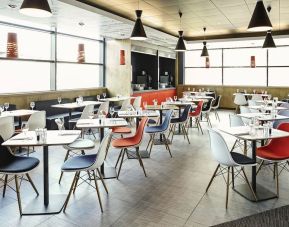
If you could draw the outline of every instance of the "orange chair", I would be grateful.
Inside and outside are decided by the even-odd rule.
[[[123,161],[125,154],[129,148],[136,148],[136,154],[140,164],[143,169],[145,176],[147,176],[146,173],[141,157],[139,153],[139,147],[142,141],[144,133],[144,129],[147,123],[148,119],[147,117],[143,118],[142,119],[140,122],[136,132],[134,136],[123,138],[118,138],[113,140],[112,142],[112,146],[115,148],[121,149],[120,153],[115,166],[117,169],[117,166],[120,160],[119,170],[118,169],[117,179],[118,179],[121,169],[123,162]]]
[[[267,145],[260,147],[258,147],[256,153],[257,157],[262,160],[258,169],[257,173],[259,172],[264,163],[264,161],[268,161],[275,165],[274,166],[274,175],[276,179],[277,195],[278,198],[279,196],[279,174],[282,172],[283,168],[287,169],[285,164],[289,164],[288,159],[289,161],[289,137],[282,137],[284,138],[280,138],[272,139]],[[289,123],[281,123],[278,127],[278,129],[284,131],[289,132]],[[278,171],[278,164],[282,163],[283,161],[282,169],[279,173]]]
[[[196,127],[198,128],[199,131],[200,129],[203,135],[203,131],[200,123],[202,111],[203,103],[203,101],[199,101],[197,107],[194,112],[191,112],[190,111],[189,116],[192,120],[193,117],[195,120]]]

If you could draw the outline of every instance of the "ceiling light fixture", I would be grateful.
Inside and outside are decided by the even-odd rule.
[[[272,36],[271,30],[268,30],[266,36],[263,46],[263,48],[276,48],[276,46]],[[272,9],[270,5],[267,8],[268,14],[270,14],[271,9]]]
[[[201,57],[209,57],[209,55],[206,45],[207,44],[206,39],[205,33],[206,31],[206,27],[203,28],[204,34],[203,49],[202,50]]]
[[[143,40],[147,39],[147,37],[141,20],[142,10],[139,10],[139,0],[138,3],[138,10],[135,11],[137,18],[135,22],[135,23],[130,39],[135,40]]]
[[[178,31],[179,37],[175,50],[175,51],[179,52],[183,52],[187,50],[186,49],[185,43],[183,37],[183,31],[181,29],[181,21],[182,13],[183,12],[179,11],[180,23],[180,31]]]
[[[272,25],[266,11],[264,4],[262,0],[257,0],[257,2],[251,19],[247,30],[250,31],[254,31],[256,32],[261,31],[265,31],[272,30]]]
[[[20,8],[19,12],[25,15],[35,17],[48,17],[52,16],[52,12],[50,8],[49,4],[47,0],[24,0]]]

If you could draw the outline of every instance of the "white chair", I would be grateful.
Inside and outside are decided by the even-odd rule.
[[[67,151],[64,159],[64,163],[69,157],[73,157],[75,155],[80,155],[79,152],[80,151],[82,155],[85,155],[85,150],[90,150],[94,148],[95,146],[95,142],[89,139],[77,138],[73,143],[66,145],[63,146],[63,148]],[[58,128],[60,131],[65,130],[65,129],[60,119],[55,119],[55,123],[57,124]],[[61,172],[61,174],[59,178],[59,185],[61,182],[61,180],[63,176],[63,172]]]
[[[262,94],[253,94],[251,100],[258,101],[263,100]]]
[[[107,193],[108,193],[108,190],[103,179],[99,169],[103,163],[111,140],[111,132],[110,130],[103,139],[101,143],[97,153],[95,154],[77,156],[69,159],[63,164],[62,169],[63,172],[75,172],[74,178],[69,191],[68,195],[64,204],[63,211],[65,212],[71,195],[73,190],[75,193],[75,189],[84,182],[95,188],[97,193],[100,207],[103,213],[103,209],[99,190],[97,180],[100,179]],[[80,177],[80,173],[83,171],[87,172],[93,176],[92,180],[93,180],[95,185],[93,186],[88,179],[83,179],[83,177]],[[84,181],[78,184],[79,178]]]
[[[14,118],[12,117],[1,117],[0,120],[0,126],[2,139],[5,141],[9,139],[13,136],[15,132],[14,123]]]
[[[240,106],[240,112],[241,114],[252,113],[250,109],[246,106]],[[246,126],[247,125],[250,123],[250,119],[246,118],[242,118],[242,119]]]
[[[258,103],[254,100],[248,100],[248,106],[256,106],[257,104]]]
[[[140,109],[141,105],[142,96],[137,96],[139,97],[136,97],[133,103],[133,108],[136,110]]]
[[[122,104],[122,105],[119,111],[126,111],[131,107],[130,100],[131,99],[127,99],[123,101]]]
[[[69,120],[69,123],[75,123],[80,119],[89,119],[89,117],[93,112],[94,114],[94,104],[88,104],[90,105],[86,105],[83,110],[80,117],[78,118],[74,118]]]
[[[252,159],[242,154],[234,152],[230,152],[226,143],[224,139],[221,134],[217,131],[213,129],[208,129],[210,137],[210,144],[212,153],[215,160],[219,163],[206,189],[206,193],[207,192],[216,176],[222,175],[222,177],[226,173],[227,177],[226,182],[226,210],[228,206],[228,200],[230,180],[230,174],[232,174],[232,186],[234,189],[234,180],[235,176],[238,176],[242,172],[245,180],[255,200],[257,201],[257,198],[249,182],[243,167],[250,166],[255,166],[256,162]],[[236,169],[236,174],[234,173],[234,169]],[[237,169],[238,166],[241,169]]]
[[[99,106],[97,114],[96,113],[95,118],[97,118],[100,116],[98,115],[103,115],[103,114],[107,115],[109,111],[109,101],[105,101],[107,102],[100,103],[102,104]]]
[[[220,103],[222,96],[220,95],[218,95],[214,101],[214,103],[212,105],[212,111],[216,113],[215,114],[216,119],[220,121],[220,120],[219,116],[218,111],[220,104]]]
[[[45,128],[46,126],[46,112],[44,111],[38,111],[40,112],[36,112],[32,114],[29,118],[27,122],[28,128],[29,126],[29,131],[33,131],[38,128]]]
[[[236,110],[237,113],[239,106],[247,105],[247,101],[245,95],[241,93],[236,93],[235,96],[234,100],[234,104],[235,104],[237,105]]]

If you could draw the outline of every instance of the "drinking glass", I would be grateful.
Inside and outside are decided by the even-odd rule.
[[[179,97],[175,96],[174,97],[174,101],[177,101],[177,98]]]
[[[111,119],[113,117],[115,109],[114,111],[114,107],[110,107],[109,111],[110,113]]]
[[[4,104],[5,110],[7,111],[9,107],[9,103],[7,102],[5,103]]]
[[[145,102],[147,101],[143,102],[143,105],[144,109],[147,109],[147,102]]]
[[[106,93],[103,93],[104,100],[106,97]]]
[[[28,123],[22,123],[21,128],[21,130],[24,134],[26,138],[27,131],[28,132],[29,131],[29,127]]]
[[[61,97],[57,97],[59,98],[57,99],[59,104],[61,103],[62,99]]]
[[[30,102],[30,106],[32,110],[33,110],[35,106],[35,102]]]
[[[238,90],[237,88],[236,93],[239,93],[239,89]]]
[[[100,95],[97,95],[97,99],[99,102],[100,98]]]

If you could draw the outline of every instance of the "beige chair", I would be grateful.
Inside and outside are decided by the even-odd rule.
[[[136,110],[140,109],[141,105],[141,102],[142,98],[143,97],[140,96],[136,97],[133,103],[133,108]]]
[[[234,100],[234,104],[238,105],[236,107],[236,113],[237,113],[240,106],[242,106],[247,105],[247,101],[245,95],[241,93],[236,93],[235,96]]]

